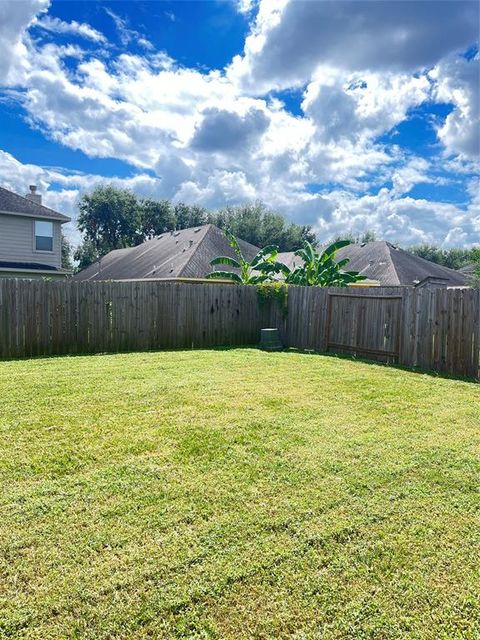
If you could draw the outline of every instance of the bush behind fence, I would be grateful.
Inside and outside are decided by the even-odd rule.
[[[50,282],[38,280],[0,280],[0,357],[5,358],[60,354],[75,354],[118,351],[252,345],[258,343],[260,328],[268,326],[278,326],[285,346],[324,352],[343,352],[378,360],[470,377],[479,378],[480,356],[480,291],[471,289],[358,288],[338,289],[289,287],[287,316],[273,300],[266,305],[260,305],[255,287],[216,283],[182,283],[155,281],[89,282]]]

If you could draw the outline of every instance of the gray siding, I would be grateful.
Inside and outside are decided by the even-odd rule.
[[[0,260],[9,260],[19,262],[33,262],[61,268],[61,223],[53,220],[53,234],[54,232],[53,245],[54,249],[52,253],[46,252],[38,252],[34,250],[34,223],[36,219],[41,220],[43,219],[26,216],[10,215],[0,213]]]

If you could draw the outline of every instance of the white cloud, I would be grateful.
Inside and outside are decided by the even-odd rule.
[[[247,14],[251,12],[257,3],[257,0],[236,0],[236,6],[238,11],[243,14]]]
[[[404,165],[395,170],[392,177],[392,182],[393,186],[392,193],[398,196],[401,196],[409,192],[416,184],[434,182],[434,179],[428,175],[429,164],[424,158],[413,158]]]
[[[473,210],[463,210],[452,204],[405,197],[397,197],[395,191],[383,188],[375,194],[352,198],[352,195],[344,192],[333,192],[328,196],[334,206],[334,212],[326,225],[324,219],[320,219],[314,226],[324,237],[332,237],[348,230],[358,234],[368,229],[374,230],[379,237],[404,246],[423,243],[430,243],[451,246],[458,244],[460,237],[462,246],[477,244],[480,240],[480,226]]]
[[[388,131],[406,118],[409,109],[424,102],[430,95],[431,84],[425,75],[413,76],[407,74],[381,73],[366,72],[353,74],[330,68],[321,67],[317,70],[314,78],[305,91],[302,107],[304,111],[316,124],[316,135],[319,140],[330,142],[342,139],[354,140],[371,139]]]
[[[27,47],[24,41],[25,32],[31,24],[35,22],[36,16],[45,11],[48,7],[50,0],[25,0],[21,2],[14,0],[1,0],[0,5],[0,85],[14,84],[23,80],[25,71],[29,65],[27,54]]]
[[[124,46],[128,46],[132,41],[148,51],[154,50],[154,46],[147,38],[137,31],[128,27],[128,21],[116,13],[111,9],[104,6],[104,10],[113,21],[117,30],[121,42]]]
[[[447,154],[458,154],[465,159],[473,159],[478,161],[480,153],[480,56],[475,58],[469,61],[459,56],[448,58],[439,63],[431,73],[431,77],[436,81],[435,97],[440,102],[453,103],[455,109],[447,117],[443,125],[439,127],[438,135],[445,147]]]
[[[36,26],[53,33],[57,33],[73,35],[88,39],[96,43],[105,44],[107,41],[104,35],[89,25],[84,23],[79,23],[74,20],[71,22],[66,22],[56,17],[46,15],[36,22]]]
[[[349,71],[374,69],[380,71],[411,72],[432,66],[441,58],[450,53],[470,46],[478,36],[478,4],[474,1],[447,0],[434,3],[429,0],[418,0],[407,4],[401,0],[372,2],[368,0],[349,0],[298,2],[294,0],[263,0],[257,18],[245,43],[244,54],[235,58],[229,70],[230,77],[254,93],[259,93],[304,84],[309,81],[320,63]]]

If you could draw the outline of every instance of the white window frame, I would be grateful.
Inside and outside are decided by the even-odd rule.
[[[54,244],[55,238],[55,229],[54,225],[52,221],[48,220],[35,219],[33,222],[33,249],[35,253],[48,254],[53,254],[55,246]],[[36,244],[37,233],[36,231],[37,223],[42,223],[51,225],[51,229],[52,249],[48,250],[37,249],[37,242]],[[44,236],[38,235],[38,237],[50,237],[48,236]]]

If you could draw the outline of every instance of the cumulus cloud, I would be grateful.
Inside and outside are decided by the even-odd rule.
[[[229,153],[245,149],[258,140],[258,138],[268,127],[269,119],[263,110],[252,108],[243,115],[223,109],[209,108],[202,112],[202,120],[196,129],[190,147],[196,150],[206,152],[220,152]]]
[[[29,26],[35,21],[37,16],[48,8],[50,0],[25,0],[21,2],[14,0],[3,0],[0,4],[0,85],[14,84],[22,80],[25,69],[28,65],[27,54],[27,48],[24,42],[24,36]]]
[[[347,73],[340,70],[322,67],[318,69],[314,78],[307,86],[302,104],[303,111],[315,122],[317,138],[326,142],[337,141],[341,139],[357,140],[376,137],[388,131],[406,118],[409,109],[426,101],[430,97],[431,85],[426,75],[414,76],[406,74],[367,72],[360,74]]]
[[[444,60],[437,65],[430,75],[436,81],[435,96],[438,101],[453,104],[455,108],[447,117],[443,125],[439,127],[438,134],[448,154],[458,154],[466,159],[474,159],[478,161],[480,154],[480,57],[478,56],[470,61],[460,56],[451,57]]]
[[[327,224],[321,218],[314,227],[321,233],[322,237],[332,237],[349,230],[355,233],[360,233],[368,229],[374,230],[378,236],[405,246],[414,244],[429,243],[451,246],[458,244],[457,240],[461,237],[463,246],[477,244],[480,238],[473,211],[469,210],[465,211],[452,204],[405,197],[397,197],[394,190],[383,188],[376,193],[353,198],[348,192],[333,192],[328,196],[334,208],[333,212]]]
[[[309,80],[320,63],[351,71],[375,69],[384,71],[409,72],[432,66],[449,53],[470,46],[478,36],[478,4],[473,0],[445,0],[434,4],[429,0],[420,0],[406,4],[403,0],[391,0],[387,2],[372,2],[368,0],[325,0],[321,2],[299,2],[292,0],[265,0],[261,6],[257,18],[245,43],[244,55],[235,57],[229,71],[231,77],[247,89],[256,93],[303,84]]]

